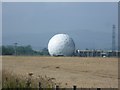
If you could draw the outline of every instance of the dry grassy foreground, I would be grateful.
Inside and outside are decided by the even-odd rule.
[[[56,82],[60,82],[63,87],[72,87],[73,85],[77,85],[77,87],[88,88],[94,88],[98,87],[105,88],[117,88],[118,86],[118,59],[116,58],[91,58],[73,57],[49,57],[31,56],[16,56],[18,57],[12,56],[3,56],[2,59],[3,69],[12,70],[14,73],[19,74],[25,75],[30,72],[33,72],[35,76],[41,75],[43,76],[47,75],[46,76],[51,78],[55,78],[54,81]]]

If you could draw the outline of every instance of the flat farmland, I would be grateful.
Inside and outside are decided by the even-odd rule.
[[[73,85],[77,85],[77,87],[81,88],[98,88],[96,87],[105,88],[117,88],[118,86],[118,59],[116,58],[105,58],[99,57],[101,58],[85,57],[52,57],[30,56],[3,56],[2,59],[2,65],[3,69],[9,70],[12,71],[17,74],[23,75],[27,75],[27,73],[32,72],[34,73],[34,76],[38,76],[39,75],[44,76],[46,75],[47,77],[54,78],[54,82],[60,83],[62,87],[72,87]]]

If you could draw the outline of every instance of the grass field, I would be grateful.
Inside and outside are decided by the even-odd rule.
[[[60,83],[62,87],[72,87],[73,85],[77,85],[77,87],[88,88],[94,88],[98,87],[105,88],[117,88],[118,86],[118,59],[116,58],[101,58],[83,57],[49,57],[31,56],[3,56],[2,59],[2,65],[3,69],[9,70],[12,71],[17,74],[22,75],[26,75],[30,72],[33,72],[34,76],[38,76],[39,75],[44,76],[46,75],[47,77],[54,78],[54,82]]]

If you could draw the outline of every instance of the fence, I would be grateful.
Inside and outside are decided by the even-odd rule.
[[[39,87],[37,88],[31,88],[30,83],[26,83],[26,88],[9,88],[11,87],[7,88],[3,88],[0,90],[120,90],[120,89],[116,88],[76,88],[78,87],[74,85],[73,87],[69,88],[60,88],[57,84],[55,87],[51,88],[44,88],[41,86],[41,82],[39,82]]]
[[[74,85],[73,88],[61,88],[58,86],[57,85],[54,89],[53,87],[53,90],[118,90],[118,88],[76,88],[78,87]],[[42,90],[44,88],[39,87],[39,90]]]

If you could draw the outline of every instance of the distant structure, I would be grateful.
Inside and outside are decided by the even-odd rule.
[[[115,25],[113,25],[112,30],[112,51],[114,52],[116,49],[116,41],[115,38],[116,40],[115,29],[116,29]]]
[[[75,51],[75,44],[72,38],[70,37],[68,36],[70,35],[64,34],[57,34],[55,35],[49,40],[48,47],[49,54],[52,56],[73,56]]]
[[[112,52],[112,50],[81,50],[77,49],[75,54],[76,56],[85,57],[118,57],[118,54],[116,54],[120,51],[116,51]]]
[[[116,54],[116,35],[115,31],[116,33],[116,28],[114,24],[112,27],[112,56],[116,56],[117,52]]]
[[[114,24],[112,27],[112,49],[110,50],[76,50],[76,56],[87,57],[116,57],[120,56],[120,51],[116,50],[116,27]]]

